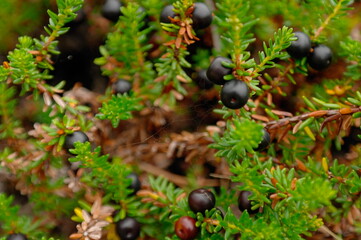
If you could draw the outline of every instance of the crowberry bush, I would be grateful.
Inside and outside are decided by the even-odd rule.
[[[115,239],[208,240],[361,239],[361,24],[361,2],[354,0],[284,0],[274,1],[252,0],[101,0],[97,1],[77,0],[2,0],[0,6],[0,27],[0,160],[0,240],[50,240],[61,239],[84,240]],[[49,19],[42,30],[39,26],[41,19]]]

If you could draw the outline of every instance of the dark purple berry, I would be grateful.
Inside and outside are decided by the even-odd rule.
[[[234,80],[227,81],[224,85],[221,90],[221,100],[223,104],[227,107],[231,109],[238,109],[243,107],[247,102],[249,98],[250,94],[249,88],[245,82],[236,79],[232,79]]]
[[[7,236],[6,240],[26,240],[28,239],[25,235],[20,233],[15,233],[17,234],[11,234]]]
[[[210,191],[206,189],[200,188],[202,189],[198,189],[194,190],[189,194],[188,199],[188,203],[191,210],[196,213],[199,212],[203,213],[207,210],[214,208],[216,200],[214,194]]]
[[[207,75],[208,79],[214,83],[214,84],[221,85],[225,84],[224,76],[231,74],[232,74],[232,70],[231,68],[227,68],[222,65],[222,62],[232,63],[233,62],[229,59],[224,57],[216,57],[212,62],[209,67],[207,71]]]
[[[84,143],[89,141],[89,139],[87,135],[84,132],[80,131],[76,131],[71,134],[70,134],[65,137],[64,148],[67,150],[75,148],[74,144],[75,142],[79,142]]]
[[[175,226],[175,232],[178,237],[182,240],[193,240],[197,236],[198,230],[198,229],[195,224],[196,222],[196,220],[188,216],[182,216],[176,221]]]
[[[120,94],[129,93],[132,87],[132,85],[129,81],[122,79],[118,79],[113,85],[113,92],[116,94]]]
[[[196,2],[195,4],[194,2],[194,9],[192,14],[193,26],[196,29],[202,29],[207,27],[211,24],[212,20],[212,14],[206,4],[200,2]]]
[[[295,36],[298,39],[294,41],[293,40],[290,46],[286,49],[290,56],[296,59],[299,59],[307,56],[311,49],[311,41],[308,35],[303,32],[294,32]]]
[[[102,16],[109,20],[113,22],[117,22],[121,14],[120,8],[121,6],[121,4],[119,0],[106,0],[101,10],[101,12]]]
[[[241,191],[239,196],[238,199],[238,204],[239,210],[243,212],[243,211],[247,210],[249,214],[254,214],[258,212],[258,209],[252,210],[251,207],[252,207],[251,202],[248,198],[251,194],[252,196],[252,192],[248,191]]]
[[[171,23],[171,19],[170,21],[169,17],[174,18],[175,18],[176,15],[173,10],[174,9],[173,5],[168,5],[164,7],[161,13],[160,18],[160,22],[163,23]]]
[[[322,70],[326,68],[331,64],[332,56],[333,55],[331,49],[325,45],[324,45],[321,44],[314,47],[312,52],[309,55],[307,59],[308,64],[314,69],[317,70]]]
[[[197,84],[200,89],[207,89],[205,90],[211,89],[214,85],[214,83],[209,80],[206,74],[207,70],[205,70],[203,69],[196,73],[196,76],[194,80]]]
[[[133,218],[131,217],[127,217],[117,222],[115,227],[116,229],[116,231],[121,240],[134,240],[138,238],[140,234],[140,230],[141,226],[140,223]]]
[[[261,141],[256,149],[253,150],[257,151],[261,151],[268,147],[271,141],[270,136],[270,135],[265,129],[261,130],[263,131],[263,136]]]
[[[138,191],[139,191],[141,187],[141,183],[139,179],[137,174],[133,173],[129,174],[126,178],[131,179],[131,183],[129,187],[129,188],[133,190],[133,194],[134,194]]]

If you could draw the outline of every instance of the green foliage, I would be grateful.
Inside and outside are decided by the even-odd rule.
[[[101,155],[101,151],[100,147],[95,148],[92,152],[90,142],[82,143],[77,142],[75,145],[75,149],[71,149],[70,152],[76,156],[69,159],[72,162],[79,162],[81,163],[80,167],[89,169],[90,171],[85,175],[83,177],[81,181],[95,188],[103,188],[109,198],[115,201],[122,201],[127,207],[126,209],[136,211],[138,203],[133,202],[128,196],[133,191],[128,188],[132,180],[126,178],[130,173],[130,167],[120,162],[113,159],[112,163],[108,162],[109,155]],[[123,219],[125,215],[125,209],[122,209],[123,213],[122,212]]]
[[[122,120],[126,120],[132,118],[132,111],[137,111],[141,110],[142,106],[140,104],[140,99],[124,94],[124,95],[119,94],[117,95],[113,95],[111,99],[107,102],[103,102],[102,106],[99,110],[100,113],[97,114],[96,117],[102,120],[106,119],[110,120],[114,128],[118,126],[121,119]]]
[[[228,121],[226,130],[222,137],[214,135],[215,143],[209,146],[219,150],[216,155],[222,157],[226,157],[227,161],[232,162],[238,159],[246,157],[246,152],[254,152],[253,148],[257,148],[258,144],[261,140],[263,135],[262,126],[261,126],[254,122],[246,119],[235,119],[232,121]]]
[[[13,87],[8,88],[6,84],[4,83],[0,83],[0,114],[2,121],[1,119],[0,126],[0,139],[9,138],[13,138],[17,136],[17,134],[13,131],[20,126],[20,122],[14,118],[14,110],[17,103],[17,102],[14,98],[14,96],[16,92],[15,88]]]
[[[231,234],[235,234],[241,232],[242,232],[242,239],[248,240],[253,239],[282,239],[282,235],[277,227],[275,222],[269,225],[261,218],[255,221],[250,217],[247,211],[243,212],[238,220],[232,213],[230,209],[229,209],[225,217],[221,222],[221,225],[226,229],[225,238],[230,238]]]
[[[103,65],[103,73],[108,76],[113,76],[118,78],[124,76],[130,76],[135,77],[135,75],[140,75],[141,79],[148,80],[154,75],[151,62],[145,60],[148,51],[152,46],[151,44],[147,44],[147,35],[153,28],[146,27],[144,21],[145,13],[139,10],[139,5],[135,3],[130,3],[125,7],[121,7],[122,15],[115,26],[115,31],[108,34],[105,45],[100,47],[100,51],[103,56],[95,60],[95,63],[99,65]],[[109,57],[115,58],[122,66],[109,69],[105,68],[104,64],[106,64]]]
[[[351,78],[352,80],[356,80],[360,79],[361,75],[361,43],[358,41],[354,40],[349,37],[343,43],[342,41],[340,46],[342,50],[341,55],[345,56],[349,64],[347,67],[347,71],[345,72],[345,76]]]
[[[0,30],[3,36],[7,36],[0,39],[0,52],[9,51],[8,47],[12,45],[19,35],[24,35],[32,33],[36,27],[41,27],[42,22],[38,20],[49,5],[49,0],[31,1],[21,1],[5,0],[0,2],[0,19],[6,19],[6,21],[0,21]]]
[[[20,232],[27,234],[36,231],[37,227],[39,226],[40,222],[35,222],[29,217],[23,215],[19,215],[19,206],[13,206],[13,202],[14,198],[13,196],[9,196],[9,197],[2,193],[0,195],[0,208],[2,213],[0,217],[0,220],[1,226],[4,231],[11,232],[11,231]]]

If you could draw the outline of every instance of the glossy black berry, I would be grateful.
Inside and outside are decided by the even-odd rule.
[[[222,65],[222,62],[232,63],[233,62],[229,59],[224,57],[216,57],[212,62],[209,67],[207,71],[207,76],[209,80],[218,85],[222,85],[226,82],[223,77],[226,75],[232,74],[232,70],[231,68],[227,68]]]
[[[119,79],[114,83],[112,87],[113,89],[113,93],[116,94],[120,94],[129,93],[132,87],[132,84],[128,81],[123,79]]]
[[[200,188],[202,189],[198,189],[194,190],[189,194],[188,199],[188,203],[190,208],[194,213],[199,212],[203,213],[207,210],[214,208],[216,200],[214,194],[210,191],[206,189]]]
[[[248,198],[251,194],[252,196],[252,192],[248,191],[241,191],[239,196],[238,199],[238,204],[239,210],[243,212],[243,211],[247,210],[249,214],[254,214],[258,212],[258,209],[252,210],[251,207],[252,207],[251,202]]]
[[[133,190],[133,194],[134,194],[138,191],[139,191],[141,187],[141,183],[139,179],[137,174],[133,173],[129,174],[126,178],[131,179],[131,183],[129,187],[129,188]]]
[[[203,69],[196,73],[194,80],[197,84],[200,89],[204,89],[206,90],[211,89],[214,85],[214,83],[209,80],[206,74],[207,70],[205,70]]]
[[[257,151],[261,151],[268,147],[271,141],[270,136],[270,135],[265,129],[261,130],[263,131],[263,136],[261,141],[256,149],[253,150]]]
[[[250,94],[249,88],[245,82],[236,79],[232,79],[234,80],[227,81],[223,86],[221,90],[221,100],[223,104],[227,107],[231,109],[238,109],[243,107],[247,102],[249,98]]]
[[[286,49],[290,56],[296,59],[299,59],[307,56],[311,49],[311,41],[308,35],[303,32],[294,32],[295,36],[298,39],[294,41],[293,41],[290,46]]]
[[[208,27],[212,22],[212,14],[206,4],[200,2],[196,2],[195,4],[194,2],[194,9],[192,14],[193,26],[196,29],[202,29]]]
[[[89,141],[89,139],[87,135],[84,132],[80,131],[76,131],[71,134],[70,134],[65,137],[64,148],[67,150],[72,149],[74,148],[74,144],[75,142],[79,142],[84,143]]]
[[[115,227],[116,229],[116,231],[121,240],[134,240],[138,238],[140,234],[140,231],[141,227],[140,223],[135,220],[135,219],[131,217],[127,217],[117,222]]]
[[[182,240],[192,240],[197,236],[198,230],[198,229],[195,224],[196,222],[196,220],[188,216],[183,216],[177,220],[175,224],[175,232],[178,237]]]
[[[325,45],[324,45],[321,44],[314,47],[312,52],[309,55],[307,59],[308,64],[314,69],[317,70],[322,70],[328,67],[331,63],[332,59],[332,54],[333,56],[331,49]]]
[[[171,19],[170,21],[169,17],[174,18],[175,18],[176,15],[173,10],[174,9],[173,5],[168,5],[164,7],[160,15],[160,22],[163,23],[171,23]]]
[[[28,239],[25,235],[20,233],[15,233],[17,234],[11,234],[7,236],[6,240],[26,240]]]
[[[101,10],[101,12],[102,16],[109,20],[113,22],[117,22],[121,14],[120,8],[121,6],[121,4],[119,0],[106,0]]]

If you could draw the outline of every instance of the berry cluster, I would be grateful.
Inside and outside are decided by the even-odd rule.
[[[195,213],[200,213],[204,214],[206,210],[210,210],[215,207],[216,200],[214,194],[210,191],[206,189],[201,188],[192,191],[188,197],[188,204],[191,210]],[[194,240],[198,233],[198,229],[196,225],[196,220],[188,216],[181,216],[175,223],[175,232],[178,237],[182,240]],[[241,212],[246,211],[251,214],[255,214],[258,213],[259,209],[252,209],[251,200],[250,202],[249,197],[253,193],[249,191],[241,191],[238,198],[238,207]],[[219,211],[222,217],[223,217],[222,211]]]
[[[224,80],[224,76],[232,74],[232,69],[226,67],[221,63],[233,63],[230,59],[223,57],[216,57],[212,62],[209,67],[206,74],[209,80],[215,84],[219,85],[223,85],[221,92],[221,100],[223,104],[227,107],[231,109],[238,109],[243,107],[247,102],[250,96],[250,92],[249,88],[245,82],[235,79],[233,79],[228,81]]]
[[[325,45],[321,44],[316,45],[312,47],[312,42],[308,35],[303,32],[294,32],[295,36],[298,40],[293,41],[290,46],[287,50],[290,56],[296,59],[301,59],[307,56],[307,62],[313,69],[318,70],[322,70],[326,68],[331,64],[332,58],[332,52],[330,48]]]
[[[215,197],[213,193],[206,189],[201,188],[192,191],[188,197],[188,204],[191,210],[195,213],[201,212],[200,213],[204,214],[206,210],[211,210],[215,205],[216,201]],[[196,237],[198,233],[198,229],[195,224],[196,220],[188,216],[183,216],[176,221],[175,226],[175,232],[178,237],[183,240],[191,240]]]

